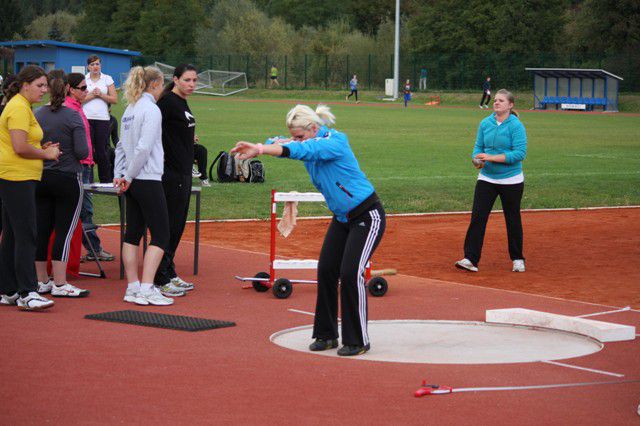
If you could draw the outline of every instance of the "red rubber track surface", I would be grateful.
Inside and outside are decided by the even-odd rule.
[[[617,377],[542,363],[491,365],[445,365],[389,363],[325,357],[285,349],[269,342],[271,333],[312,323],[312,317],[288,310],[314,311],[315,287],[295,286],[291,298],[278,301],[271,294],[242,289],[233,275],[251,275],[267,268],[268,255],[202,243],[199,277],[190,276],[192,245],[184,242],[176,262],[183,277],[196,282],[197,289],[170,307],[138,307],[122,302],[125,281],[78,278],[71,282],[92,291],[89,298],[76,300],[56,299],[56,307],[41,313],[20,312],[14,307],[0,306],[0,360],[3,367],[0,382],[0,424],[101,424],[124,423],[155,424],[306,424],[348,423],[367,424],[423,424],[430,422],[453,424],[637,424],[640,382],[561,389],[463,393],[417,398],[412,395],[422,381],[455,387],[517,386],[640,380],[640,341],[609,343],[599,353],[560,362],[625,375]],[[609,307],[516,292],[548,293],[551,278],[560,289],[551,296],[575,295],[595,304],[620,282],[636,284],[630,291],[632,299],[608,299],[607,304],[627,305],[638,300],[638,273],[630,269],[614,273],[622,263],[608,249],[621,245],[625,262],[634,263],[638,257],[638,211],[626,210],[615,213],[626,218],[606,222],[595,212],[553,213],[554,219],[538,213],[525,215],[525,235],[528,272],[521,274],[510,273],[502,220],[492,217],[480,274],[474,275],[452,269],[453,260],[459,258],[468,216],[390,219],[387,237],[376,254],[376,268],[397,267],[403,275],[387,277],[391,288],[384,298],[369,298],[370,319],[426,319],[483,321],[486,309],[520,307],[570,315],[607,311]],[[86,320],[84,314],[130,309],[235,321],[236,327],[192,333]],[[594,318],[640,327],[640,312],[628,311]],[[562,268],[589,251],[598,260],[588,271],[565,272]],[[402,246],[403,260],[408,256],[426,273],[420,277],[397,260],[394,240]],[[106,249],[117,252],[118,232],[100,230]],[[591,292],[574,284],[588,275],[600,277],[591,281]],[[404,220],[421,222],[409,236],[404,235]],[[117,263],[106,264],[108,277],[117,277]],[[301,234],[313,221],[301,221],[293,235]],[[545,217],[537,237],[532,224]],[[604,252],[604,243],[614,235],[618,235]],[[420,254],[418,242],[431,248]],[[570,227],[561,239],[557,229]],[[583,243],[572,246],[578,253],[566,247],[572,241]],[[596,234],[591,231],[596,224],[603,225]],[[265,238],[258,229],[254,241]],[[579,228],[589,232],[577,236]],[[578,226],[584,216],[588,223]]]

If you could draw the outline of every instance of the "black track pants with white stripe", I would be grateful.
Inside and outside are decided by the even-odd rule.
[[[69,258],[71,241],[79,220],[82,204],[83,194],[82,179],[80,174],[75,174],[45,170],[36,190],[36,196],[37,242],[36,261],[46,261],[50,235],[55,229],[55,236],[52,249],[52,260],[67,262]]]
[[[384,209],[380,203],[375,203],[370,209],[347,223],[342,223],[333,218],[325,237],[318,264],[318,289],[313,338],[328,339],[338,339],[338,284],[340,280],[340,295],[342,326],[342,344],[347,345],[369,345],[369,339],[367,327],[368,314],[366,282],[364,276],[365,267],[384,234],[386,223]]]

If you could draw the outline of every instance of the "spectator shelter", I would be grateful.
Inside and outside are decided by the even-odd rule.
[[[535,68],[524,68],[528,71],[533,73],[534,93],[534,109],[553,109],[618,112],[619,83],[623,78],[601,69]]]
[[[43,67],[47,72],[53,69],[61,69],[68,73],[73,72],[87,73],[87,58],[91,55],[97,55],[101,58],[102,72],[111,76],[118,88],[123,82],[120,76],[127,73],[131,66],[132,57],[141,56],[140,52],[85,45],[48,40],[23,40],[19,41],[0,42],[0,47],[10,48],[14,50],[13,68],[17,74],[25,65],[37,65]]]

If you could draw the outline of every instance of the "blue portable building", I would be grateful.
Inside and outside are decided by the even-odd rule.
[[[623,78],[601,69],[536,68],[524,68],[533,74],[534,94],[534,109],[563,109],[616,112],[618,111],[619,83]]]
[[[78,44],[48,40],[21,40],[17,41],[0,42],[0,45],[14,50],[14,60],[13,69],[18,73],[25,65],[39,65],[47,71],[54,69],[61,69],[68,73],[73,72],[81,72],[86,73],[87,59],[90,55],[96,55],[100,57],[102,66],[102,72],[111,76],[114,80],[116,87],[120,87],[122,78],[129,71],[133,58],[141,55],[141,52]]]

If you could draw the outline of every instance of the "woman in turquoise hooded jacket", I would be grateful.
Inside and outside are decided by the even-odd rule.
[[[475,190],[471,220],[464,243],[464,258],[456,262],[455,266],[461,269],[477,273],[488,219],[497,196],[501,198],[507,229],[509,254],[513,263],[512,272],[525,272],[523,249],[523,234],[520,209],[524,186],[524,175],[522,169],[522,161],[526,158],[527,146],[526,130],[514,109],[514,97],[508,90],[500,89],[494,97],[494,113],[480,122],[472,157],[472,161],[475,167],[480,170]]]

